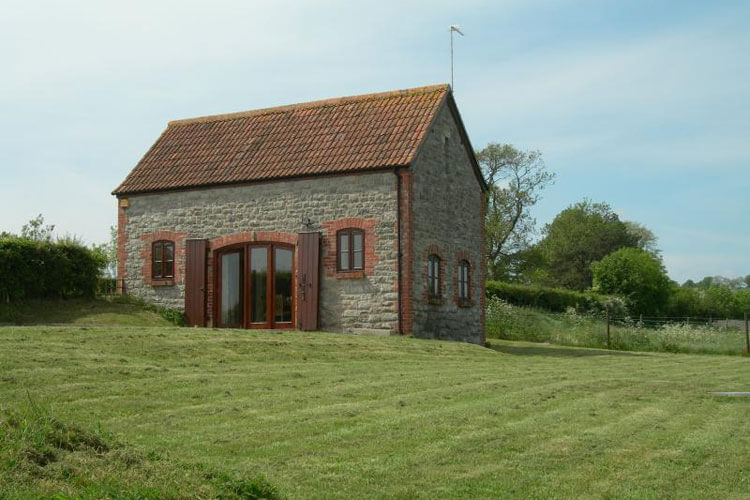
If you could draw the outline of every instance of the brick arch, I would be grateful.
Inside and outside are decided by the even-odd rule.
[[[210,240],[209,246],[213,251],[220,250],[225,247],[237,244],[259,242],[282,243],[288,244],[296,246],[297,240],[297,234],[293,233],[281,232],[251,231],[245,231],[222,236]]]

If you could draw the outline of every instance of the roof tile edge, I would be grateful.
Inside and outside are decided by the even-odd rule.
[[[247,117],[324,107],[341,105],[349,103],[403,96],[423,94],[434,92],[446,92],[451,90],[449,84],[436,84],[438,85],[425,86],[406,89],[348,96],[326,99],[252,110],[174,120],[168,121],[168,126],[174,126],[230,120]]]

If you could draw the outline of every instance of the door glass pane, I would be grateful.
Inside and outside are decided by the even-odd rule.
[[[267,319],[267,262],[268,252],[266,247],[255,247],[250,249],[251,270],[251,274],[250,278],[251,282],[251,302],[250,306],[251,314],[251,322],[258,323],[265,323]]]
[[[292,251],[284,248],[274,248],[274,322],[292,322]]]
[[[241,257],[239,252],[221,255],[221,323],[227,325],[238,325],[242,323],[241,288],[240,261]]]

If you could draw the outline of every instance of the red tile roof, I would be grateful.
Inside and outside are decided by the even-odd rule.
[[[339,98],[244,112],[173,121],[113,194],[121,194],[257,181],[270,179],[360,171],[410,165],[440,105],[450,89],[447,84],[403,90]]]

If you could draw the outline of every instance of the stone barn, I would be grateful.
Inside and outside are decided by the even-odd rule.
[[[172,121],[114,193],[118,203],[118,285],[123,292],[185,312],[189,325],[218,327],[317,330],[408,335],[484,343],[484,270],[483,215],[487,190],[449,85],[433,86],[325,100],[257,110]]]

